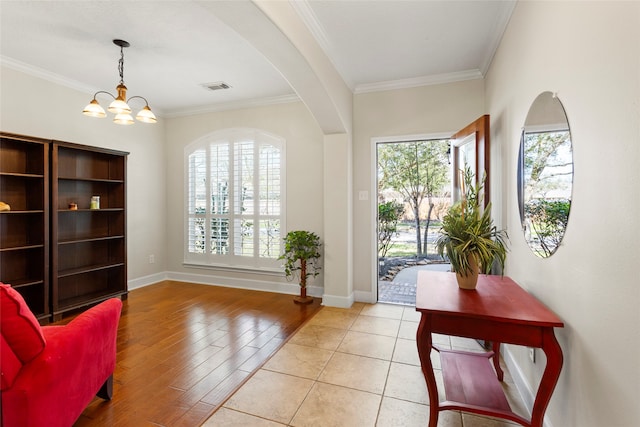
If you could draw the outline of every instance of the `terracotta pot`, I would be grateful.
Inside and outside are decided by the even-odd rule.
[[[456,272],[456,277],[459,287],[460,288],[466,290],[475,290],[477,283],[479,271],[479,267],[474,256],[469,255],[468,259],[471,269],[467,276],[462,275]]]

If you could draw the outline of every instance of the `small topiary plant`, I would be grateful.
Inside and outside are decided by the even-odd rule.
[[[321,244],[319,236],[312,232],[299,230],[297,231],[291,231],[284,237],[284,253],[278,258],[285,261],[284,268],[287,278],[293,278],[299,270],[301,292],[299,297],[293,298],[296,303],[310,303],[313,299],[306,295],[307,278],[317,276],[321,268],[319,264],[319,260],[321,256],[320,250]]]

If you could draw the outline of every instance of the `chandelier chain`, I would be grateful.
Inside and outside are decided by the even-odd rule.
[[[120,78],[120,84],[124,85],[123,75],[124,73],[124,61],[123,48],[124,47],[120,46],[121,54],[118,65],[118,69]]]

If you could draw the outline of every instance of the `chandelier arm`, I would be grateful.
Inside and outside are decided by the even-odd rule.
[[[114,99],[116,99],[116,97],[109,92],[105,91],[98,91],[93,95],[93,99],[95,100],[97,95],[102,93],[110,96]]]
[[[135,95],[137,96],[132,96],[127,99],[127,103],[132,100],[132,99],[137,98],[143,99],[146,104],[147,108],[149,105],[147,99],[141,96]]]

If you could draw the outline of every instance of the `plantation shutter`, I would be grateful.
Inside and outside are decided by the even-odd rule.
[[[210,243],[209,250],[211,254],[224,255],[228,254],[229,248],[229,203],[230,179],[229,181],[230,167],[229,159],[230,151],[230,142],[223,142],[213,143],[209,146],[210,162],[210,167],[208,175],[210,179],[210,199],[209,209],[211,213],[210,222]]]
[[[187,230],[186,261],[197,261],[207,264],[216,264],[277,267],[282,238],[281,232],[283,208],[283,193],[282,142],[271,138],[261,138],[253,134],[240,136],[236,134],[234,138],[210,140],[202,147],[195,149],[188,155],[187,164],[188,173]]]
[[[281,178],[282,174],[281,165],[281,153],[280,149],[270,144],[261,144],[259,148],[259,177],[260,181],[259,188],[259,206],[261,222],[259,227],[261,231],[259,247],[261,252],[259,256],[263,257],[276,258],[280,255],[281,205],[282,194],[281,193]]]
[[[207,173],[206,160],[207,154],[205,149],[198,149],[188,156],[188,235],[187,240],[188,248],[188,252],[193,253],[204,254],[206,249],[207,196],[206,191]]]
[[[238,141],[234,147],[234,182],[236,185],[234,191],[234,254],[238,256],[254,256],[254,227],[255,223],[254,208],[254,182],[256,175],[254,158],[255,144],[251,141]]]

